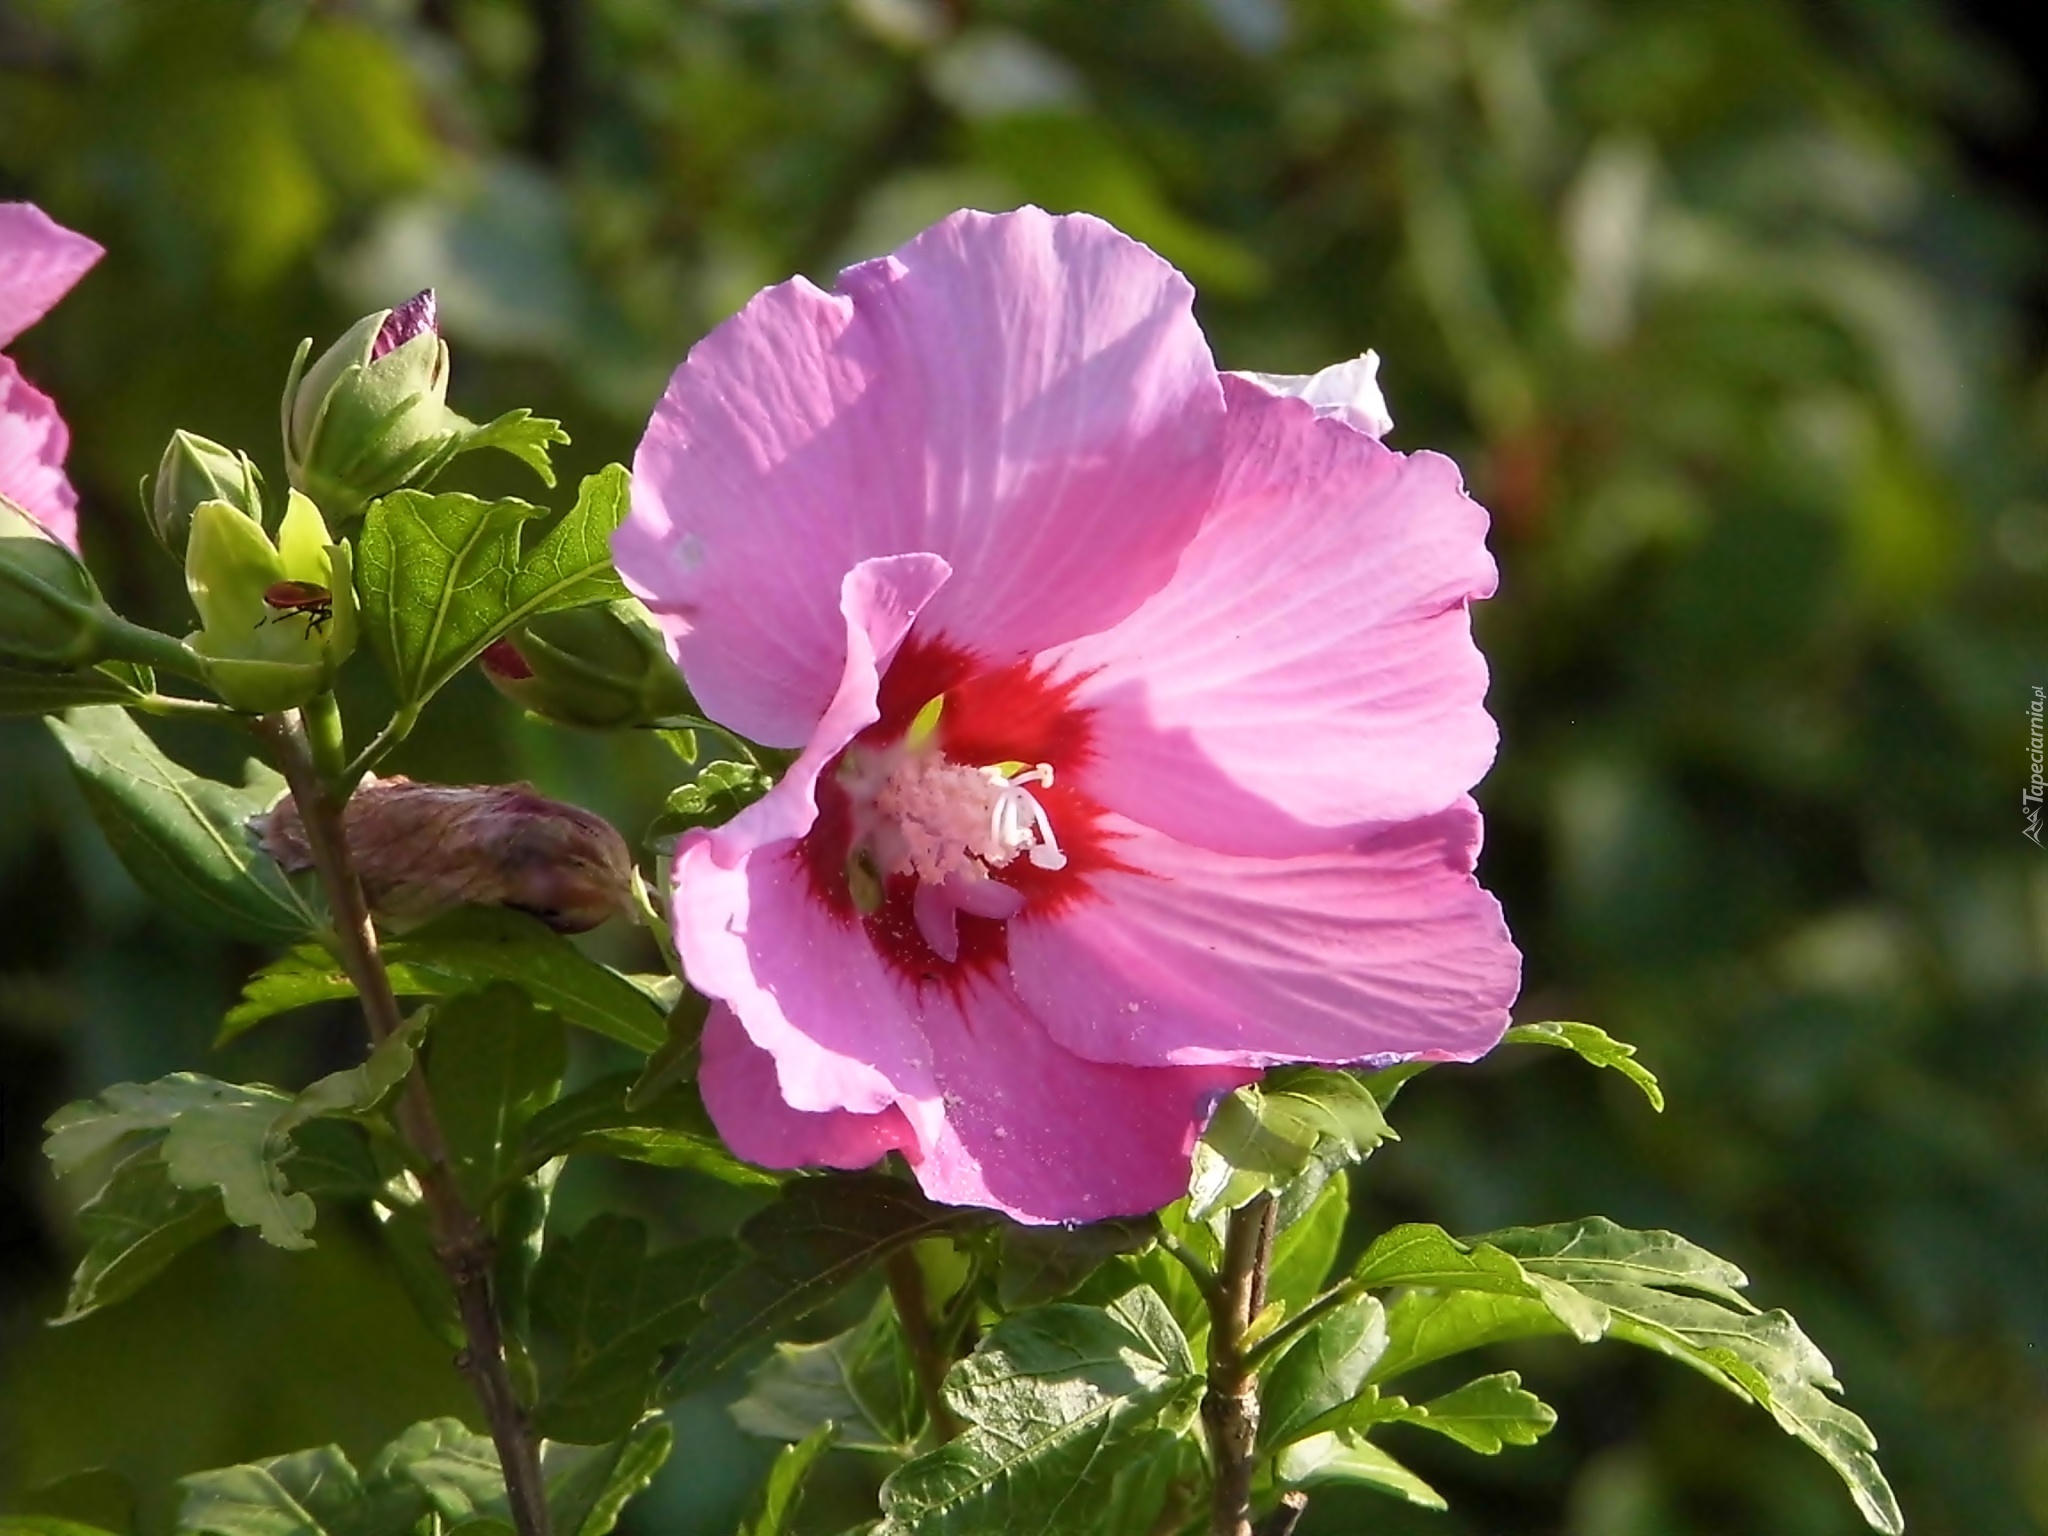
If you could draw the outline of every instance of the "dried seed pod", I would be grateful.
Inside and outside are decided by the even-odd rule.
[[[348,803],[343,820],[349,850],[375,917],[396,931],[416,926],[463,905],[502,906],[529,913],[562,933],[585,931],[632,909],[632,856],[613,826],[588,811],[543,797],[526,785],[437,785],[395,777],[365,780]],[[250,823],[265,850],[289,873],[310,869],[312,862],[297,804],[288,796]]]

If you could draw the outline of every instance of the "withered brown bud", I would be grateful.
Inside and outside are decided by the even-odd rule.
[[[631,856],[620,834],[602,818],[577,807],[545,798],[525,784],[460,786],[418,783],[395,776],[364,781],[346,806],[343,831],[374,916],[395,931],[415,927],[462,905],[502,906],[529,913],[560,933],[582,932],[633,909]],[[288,796],[250,823],[264,848],[287,872],[298,873],[313,866],[297,804]]]

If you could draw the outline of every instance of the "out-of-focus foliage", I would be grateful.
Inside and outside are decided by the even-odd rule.
[[[125,611],[179,630],[183,599],[133,495],[177,426],[246,450],[281,485],[275,402],[295,343],[434,283],[457,362],[451,403],[475,421],[525,403],[567,423],[566,482],[628,452],[670,366],[758,285],[877,253],[957,205],[1089,208],[1150,242],[1191,274],[1224,365],[1296,372],[1376,346],[1402,445],[1450,450],[1495,514],[1504,588],[1482,615],[1504,751],[1488,783],[1489,874],[1531,959],[1525,1018],[1588,1018],[1641,1045],[1672,1105],[1653,1117],[1626,1084],[1541,1051],[1426,1076],[1403,1098],[1403,1134],[1356,1183],[1354,1232],[1421,1215],[1466,1232],[1600,1208],[1633,1227],[1678,1227],[1732,1256],[1807,1323],[1877,1432],[1913,1529],[1934,1536],[2048,1529],[2048,861],[2021,837],[2026,702],[2048,674],[2048,375],[2022,344],[2015,286],[2043,244],[1959,170],[1952,132],[2020,111],[2020,85],[1929,0],[417,0],[0,0],[0,196],[28,196],[110,248],[104,266],[14,350],[70,417],[87,544]],[[360,1458],[413,1419],[468,1410],[453,1372],[388,1275],[340,1230],[306,1256],[216,1238],[142,1296],[54,1332],[76,1215],[36,1162],[32,1127],[61,1100],[198,1062],[253,957],[157,915],[111,863],[40,725],[0,725],[1,1497],[117,1524],[121,1473],[147,1492],[141,1529],[162,1528],[169,1477],[332,1439]],[[1479,1464],[1411,1446],[1454,1515],[1372,1506],[1376,1531],[1815,1535],[1858,1528],[1829,1473],[1708,1383],[1617,1355],[1530,1346],[1501,1356],[1561,1412],[1543,1445]],[[677,774],[659,742],[629,749],[526,722],[470,674],[395,766],[424,777],[518,777],[642,827]],[[731,1531],[770,1453],[701,1398],[677,1410],[683,1449],[633,1518],[639,1531]],[[637,1207],[668,1241],[732,1229],[748,1197],[623,1164],[557,1197],[565,1231],[597,1205]],[[215,1055],[219,1074],[301,1081],[361,1054],[346,1013],[266,1023]],[[820,1532],[871,1492],[819,1475],[799,1522]],[[1304,1532],[1358,1529],[1365,1495],[1318,1493]]]

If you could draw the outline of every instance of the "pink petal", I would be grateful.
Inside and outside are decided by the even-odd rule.
[[[759,1166],[777,1168],[820,1166],[848,1169],[868,1167],[889,1151],[915,1146],[908,1120],[893,1105],[873,1115],[842,1111],[808,1112],[791,1108],[782,1096],[772,1056],[753,1043],[728,1007],[713,1007],[702,1035],[699,1083],[706,1105],[733,1154]]]
[[[1116,623],[1165,581],[1209,503],[1222,398],[1210,353],[1192,316],[1192,289],[1166,262],[1097,219],[1026,209],[1003,215],[956,213],[889,257],[849,269],[829,296],[800,278],[766,291],[700,343],[673,377],[635,457],[634,511],[613,542],[621,574],[663,619],[688,678],[709,715],[771,745],[801,743],[835,690],[838,638],[830,610],[841,574],[865,557],[920,550],[941,555],[959,579],[925,614],[935,634],[998,664]]]
[[[864,1166],[890,1150],[903,1150],[927,1195],[940,1202],[995,1208],[1027,1222],[1085,1221],[1152,1211],[1185,1193],[1193,1144],[1218,1098],[1253,1075],[1229,1068],[1133,1068],[1087,1062],[1058,1047],[1004,986],[985,983],[959,996],[943,988],[926,988],[916,1002],[921,1025],[932,1041],[939,1086],[926,1101],[870,1113],[797,1111],[786,1103],[778,1084],[779,1061],[757,1046],[727,1011],[715,1008],[705,1030],[701,1082],[707,1107],[734,1153],[761,1166]]]
[[[1106,806],[1178,839],[1228,852],[1275,855],[1344,846],[1354,826],[1403,820],[1443,809],[1478,781],[1493,757],[1497,730],[1482,706],[1488,670],[1471,637],[1467,604],[1493,592],[1496,570],[1485,548],[1486,513],[1463,493],[1456,466],[1435,454],[1399,455],[1334,420],[1319,419],[1308,404],[1228,379],[1227,467],[1216,507],[1167,586],[1121,625],[1063,650],[1055,672],[1086,676],[1075,701],[1096,711],[1088,791]]]
[[[957,991],[928,986],[919,993],[920,1023],[931,1044],[943,1123],[911,1156],[921,1186],[936,1201],[998,1208],[1027,1223],[1085,1221],[1152,1211],[1186,1193],[1191,1150],[1217,1100],[1254,1074],[1227,1067],[1129,1067],[1088,1061],[1062,1048],[1005,985],[988,979]]]
[[[30,515],[58,541],[77,552],[77,497],[63,470],[70,437],[52,400],[24,380],[11,360],[0,355],[0,495]]]
[[[0,202],[0,346],[7,346],[24,330],[41,318],[104,253],[98,243],[59,226],[32,203]]]
[[[868,560],[844,576],[841,586],[843,668],[839,689],[802,756],[767,795],[719,829],[688,833],[678,846],[672,875],[674,935],[690,983],[731,1007],[749,1037],[777,1057],[785,1099],[799,1110],[878,1112],[903,1093],[930,1089],[928,1053],[892,981],[858,923],[830,911],[814,889],[796,845],[816,819],[815,787],[819,773],[860,730],[875,721],[878,678],[923,605],[946,579],[945,564],[931,555]]]
[[[1477,807],[1466,799],[1431,817],[1366,831],[1349,847],[1282,859],[1249,858],[1208,851],[1113,817],[1117,855],[1128,868],[1091,874],[1092,899],[1042,919],[1027,911],[1008,925],[1010,959],[1019,994],[1061,1044],[1094,1060],[1150,1064],[1223,1062],[1262,1066],[1286,1061],[1355,1062],[1397,1057],[1475,1059],[1498,1041],[1518,987],[1520,963],[1496,903],[1471,876],[1481,834]]]
[[[1302,398],[1315,407],[1317,416],[1333,416],[1376,440],[1388,435],[1394,425],[1376,376],[1381,362],[1376,352],[1369,350],[1353,359],[1327,367],[1312,375],[1279,375],[1246,371],[1233,373],[1231,377],[1249,381],[1271,393]]]

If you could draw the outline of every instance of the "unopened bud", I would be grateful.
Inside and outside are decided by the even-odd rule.
[[[361,512],[371,500],[420,479],[446,459],[472,425],[446,406],[450,354],[438,331],[431,289],[396,309],[366,315],[307,367],[310,342],[303,346],[288,379],[282,405],[286,460],[290,481],[343,523]]]
[[[197,435],[180,430],[173,433],[163,455],[153,483],[147,489],[145,505],[155,537],[176,556],[184,554],[194,510],[204,501],[222,501],[260,525],[263,521],[262,478],[249,456]]]
[[[503,906],[528,913],[560,932],[582,932],[634,910],[632,857],[619,833],[600,817],[577,807],[547,799],[526,785],[456,786],[418,783],[396,776],[365,781],[348,802],[343,819],[347,847],[374,914],[394,931],[415,927],[461,906]],[[300,873],[313,865],[298,807],[289,796],[251,823],[263,847],[287,872]]]
[[[0,655],[49,666],[70,667],[104,659],[109,626],[116,622],[86,567],[71,551],[48,534],[37,521],[0,496]]]
[[[695,702],[669,654],[662,635],[640,604],[629,599],[547,614],[487,649],[479,659],[485,674],[500,691],[533,714],[568,726],[599,730],[650,726],[697,713]]]

